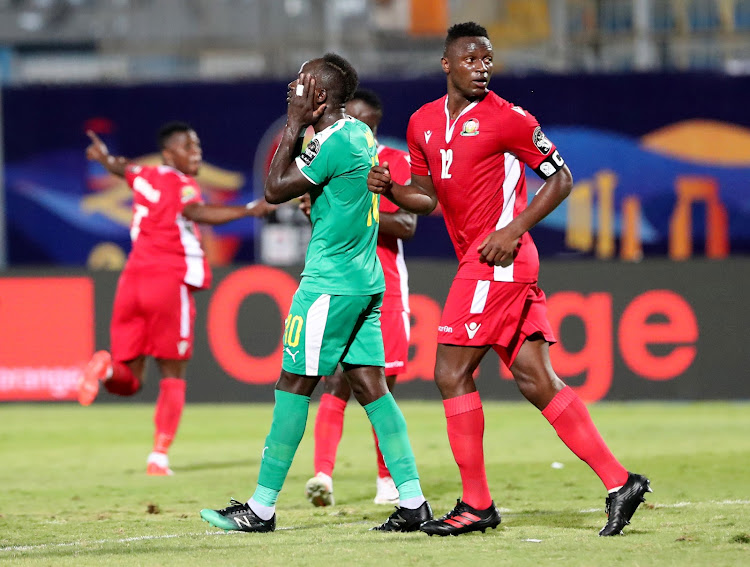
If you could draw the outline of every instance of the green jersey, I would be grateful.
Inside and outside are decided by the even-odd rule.
[[[383,271],[376,253],[379,219],[379,196],[367,190],[366,181],[370,168],[377,163],[377,147],[372,132],[366,124],[347,116],[316,134],[302,155],[296,158],[297,165],[304,176],[317,186],[310,191],[312,205],[311,210],[312,233],[306,255],[300,290],[337,295],[369,295],[383,292],[385,288]]]

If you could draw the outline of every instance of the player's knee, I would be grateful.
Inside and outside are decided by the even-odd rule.
[[[445,394],[454,391],[463,391],[466,384],[473,383],[473,379],[472,374],[469,369],[454,365],[442,364],[437,364],[435,368],[435,381],[441,393]]]
[[[335,374],[325,378],[324,383],[324,389],[325,393],[332,395],[347,402],[352,391],[348,381],[341,372],[336,372]]]

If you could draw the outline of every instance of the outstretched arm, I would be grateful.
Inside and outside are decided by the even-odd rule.
[[[368,189],[372,192],[384,195],[407,212],[423,215],[431,213],[436,207],[438,202],[432,179],[428,176],[420,176],[412,174],[410,184],[406,185],[397,184],[392,180],[387,161],[380,166],[373,166],[368,174],[367,183]]]
[[[276,209],[277,205],[268,204],[264,199],[259,199],[249,203],[245,206],[239,205],[221,205],[198,203],[191,203],[185,206],[182,213],[187,218],[195,222],[213,225],[224,224],[239,219],[247,217],[262,217],[266,216]]]
[[[86,148],[86,155],[87,159],[101,163],[110,173],[121,177],[125,177],[125,170],[129,162],[127,158],[119,156],[114,156],[110,155],[108,148],[100,138],[93,131],[89,130],[86,132],[92,143]]]
[[[522,235],[533,227],[557,207],[569,195],[573,185],[573,177],[566,164],[558,172],[551,176],[537,193],[528,207],[504,227],[488,235],[477,249],[480,254],[480,260],[490,265],[508,266],[513,262],[518,244]]]

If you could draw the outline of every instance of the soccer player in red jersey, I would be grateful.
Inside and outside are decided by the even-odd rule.
[[[385,372],[388,388],[392,392],[398,375],[406,371],[408,355],[410,323],[409,319],[408,276],[404,260],[402,240],[413,238],[416,228],[416,215],[403,210],[386,199],[381,199],[377,253],[384,271],[386,287],[380,317],[385,353]],[[307,498],[316,506],[325,506],[334,504],[332,477],[338,447],[342,434],[345,408],[351,395],[351,389],[339,366],[334,375],[325,378],[325,391],[321,398],[315,424],[314,477],[307,482],[305,489]],[[368,125],[375,136],[383,114],[382,104],[376,92],[360,88],[346,104],[346,113]],[[373,429],[377,460],[378,472],[374,502],[378,504],[398,504],[399,494],[386,466]],[[389,163],[392,177],[399,183],[408,183],[410,176],[409,156],[407,152],[378,144],[378,159]],[[302,205],[309,209],[309,195]]]
[[[98,394],[100,385],[113,394],[130,397],[140,390],[144,377],[146,356],[156,359],[161,376],[160,387],[154,418],[156,428],[153,450],[147,460],[147,475],[171,475],[167,453],[178,428],[185,400],[186,368],[193,351],[194,291],[210,287],[211,272],[201,245],[200,233],[196,223],[221,224],[249,216],[263,216],[275,208],[262,200],[242,206],[204,204],[200,187],[194,178],[202,164],[202,151],[198,135],[188,124],[172,121],[159,130],[158,141],[163,161],[161,166],[143,166],[132,163],[126,158],[113,156],[94,132],[86,132],[92,141],[86,151],[87,158],[101,163],[110,173],[124,178],[133,190],[133,213],[130,230],[132,249],[118,283],[111,321],[111,353],[103,349],[94,354],[79,381],[78,398],[82,405],[90,405]]]
[[[544,134],[534,116],[487,89],[493,66],[493,50],[484,27],[469,21],[449,28],[441,64],[447,78],[447,95],[422,107],[410,118],[407,135],[411,159],[411,184],[403,186],[394,182],[386,162],[372,168],[367,183],[371,191],[385,195],[406,210],[428,215],[439,201],[460,264],[445,305],[438,331],[435,380],[443,399],[450,444],[462,478],[463,494],[453,510],[441,518],[423,523],[420,529],[428,534],[453,535],[495,527],[502,521],[488,489],[483,454],[484,413],[472,375],[483,357],[492,347],[509,367],[522,394],[543,413],[563,442],[599,476],[608,491],[606,502],[608,522],[598,534],[607,536],[621,533],[650,487],[646,477],[628,472],[609,451],[581,400],[552,370],[548,348],[555,340],[546,316],[546,297],[537,285],[539,258],[529,230],[559,205],[572,190],[572,175],[554,144]],[[546,182],[528,206],[524,164],[534,170]]]

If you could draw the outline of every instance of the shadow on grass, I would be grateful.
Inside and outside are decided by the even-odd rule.
[[[257,466],[259,462],[257,459],[246,459],[242,460],[228,461],[206,462],[193,463],[185,465],[181,465],[177,468],[175,470],[179,472],[190,472],[210,470],[228,469],[238,467],[250,468],[252,466]]]

